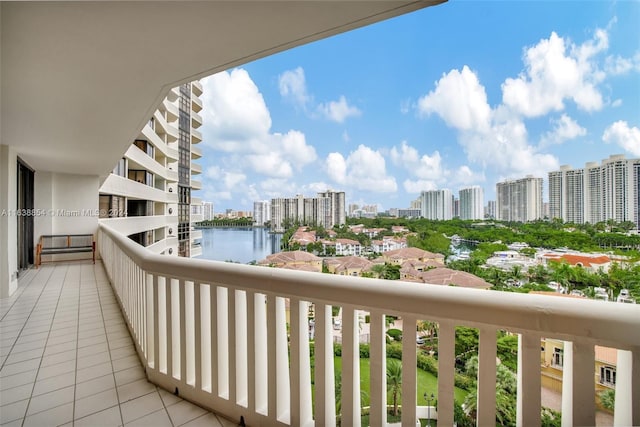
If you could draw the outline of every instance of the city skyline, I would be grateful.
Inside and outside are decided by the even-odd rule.
[[[324,190],[346,191],[348,204],[378,205],[378,211],[409,207],[422,191],[449,189],[457,196],[459,189],[478,185],[484,189],[484,201],[495,200],[496,183],[531,175],[544,179],[544,201],[548,200],[547,174],[567,164],[575,169],[618,153],[630,158],[640,157],[640,39],[635,25],[640,17],[639,2],[452,2],[387,21],[285,52],[203,79],[203,189],[198,197],[212,201],[218,209],[250,210],[254,201],[301,194],[311,195]]]

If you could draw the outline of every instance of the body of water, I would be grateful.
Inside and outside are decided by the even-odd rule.
[[[268,229],[256,227],[222,227],[220,228],[208,228],[202,229],[202,254],[198,259],[205,259],[223,261],[231,261],[245,264],[254,261],[259,261],[264,259],[269,255],[275,253],[280,252],[280,247],[282,234],[277,234],[269,233]]]

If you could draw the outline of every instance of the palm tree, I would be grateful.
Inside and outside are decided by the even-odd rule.
[[[396,416],[398,415],[398,396],[401,392],[402,384],[402,364],[398,359],[387,359],[386,377],[387,383],[387,390],[392,393],[393,401],[393,415]]]

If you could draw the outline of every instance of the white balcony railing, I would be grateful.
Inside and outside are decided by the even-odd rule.
[[[370,425],[380,426],[386,423],[385,315],[401,316],[406,329],[404,336],[415,336],[416,320],[425,319],[439,322],[438,426],[453,425],[454,358],[455,326],[462,325],[480,329],[477,425],[495,425],[496,373],[496,331],[507,330],[519,334],[517,412],[519,425],[540,425],[541,393],[540,339],[545,336],[565,340],[562,425],[595,425],[594,354],[595,344],[618,348],[615,425],[640,424],[640,306],[499,292],[350,277],[155,255],[101,223],[99,230],[99,248],[105,267],[120,303],[150,381],[206,408],[248,425],[335,426],[336,417],[331,306],[342,306],[342,346],[341,425],[360,426],[360,384],[357,309],[370,312]],[[402,426],[416,426],[417,408],[406,402],[416,402],[416,345],[413,339],[403,340]],[[312,387],[307,313],[310,302],[315,306],[315,367]],[[290,311],[288,328],[285,307],[288,299]]]

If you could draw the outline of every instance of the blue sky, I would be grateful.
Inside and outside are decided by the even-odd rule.
[[[530,175],[545,178],[545,200],[547,173],[565,164],[576,167],[617,154],[640,158],[640,1],[453,1],[303,46],[203,79],[203,190],[194,195],[213,202],[216,213],[227,209],[252,210],[254,201],[303,194],[309,198],[326,189],[345,191],[347,203],[378,204],[379,210],[408,207],[422,190],[451,189],[457,197],[458,189],[478,185],[484,188],[485,202],[495,198],[495,182]]]

